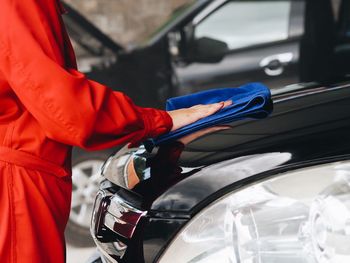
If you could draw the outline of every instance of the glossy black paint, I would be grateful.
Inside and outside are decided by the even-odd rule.
[[[181,142],[174,142],[160,146],[150,154],[146,153],[139,155],[147,158],[146,162],[151,172],[151,177],[142,181],[131,189],[127,190],[106,182],[104,187],[115,194],[120,196],[137,207],[148,211],[147,215],[137,227],[137,235],[130,240],[123,240],[129,247],[124,258],[117,262],[155,262],[180,229],[198,212],[222,196],[242,187],[279,174],[288,171],[319,164],[350,159],[350,81],[343,83],[326,87],[318,86],[303,87],[297,86],[286,91],[279,91],[274,97],[274,113],[269,117],[262,120],[248,120],[232,123],[230,129],[207,134],[186,145]],[[121,239],[117,235],[113,235],[116,240]],[[132,253],[139,250],[138,254]]]
[[[326,158],[331,158],[350,153],[350,84],[344,84],[340,86],[324,87],[297,88],[291,92],[278,95],[274,98],[274,113],[264,120],[247,120],[231,123],[231,128],[206,135],[182,147],[180,142],[171,143],[154,150],[155,154],[147,160],[152,176],[130,189],[144,198],[144,209],[150,209],[155,216],[163,217],[169,213],[179,213],[181,218],[185,213],[190,216],[207,204],[206,200],[224,188],[248,177],[284,167],[291,167],[302,162],[311,162]]]
[[[242,187],[277,174],[292,170],[319,164],[350,159],[350,83],[340,86],[324,88],[317,87],[293,92],[275,97],[275,110],[271,117],[264,120],[252,121],[244,121],[232,125],[232,129],[211,134],[197,140],[185,147],[179,160],[179,164],[189,167],[205,166],[202,169],[176,183],[164,192],[153,202],[149,216],[153,217],[145,228],[143,238],[145,255],[153,255],[145,258],[145,262],[154,262],[185,223],[199,211],[222,196]],[[164,173],[164,178],[169,175]]]
[[[149,262],[153,262],[165,247],[165,246],[183,226],[188,220],[184,219],[169,219],[153,218],[149,218],[148,222],[145,224],[143,232],[143,248],[144,262],[148,263]]]

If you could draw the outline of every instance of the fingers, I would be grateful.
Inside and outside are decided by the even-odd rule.
[[[206,109],[206,113],[209,115],[210,115],[216,112],[224,107],[224,102],[218,102],[220,103],[208,104],[210,105],[205,105],[204,112]]]
[[[198,104],[194,106],[190,107],[193,109],[197,109],[210,108],[220,108],[220,109],[228,106],[232,104],[232,100],[226,100],[228,101],[217,102],[219,103],[205,104],[207,105],[203,104]]]
[[[192,107],[188,108],[180,109],[168,112],[171,117],[173,121],[173,126],[171,130],[172,131],[180,128],[184,126],[192,123],[215,113],[221,109],[228,106],[232,104],[232,103],[231,99],[227,101],[222,101],[222,102],[205,105],[196,105]]]
[[[224,104],[223,108],[224,108],[233,104],[232,100],[228,100],[224,102]]]
[[[199,106],[195,109],[199,110],[199,118],[203,118],[213,114],[222,109],[232,104],[232,101],[230,100],[226,101],[224,101],[217,103],[206,105],[196,105]]]

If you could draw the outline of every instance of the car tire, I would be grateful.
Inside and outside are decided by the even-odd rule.
[[[110,155],[114,151],[87,152],[80,149],[74,149],[72,160],[72,181],[73,185],[71,210],[65,233],[66,241],[70,244],[77,247],[90,247],[94,246],[94,243],[90,233],[90,221],[95,197],[99,187],[99,183],[101,179],[100,172],[100,168],[104,162]]]

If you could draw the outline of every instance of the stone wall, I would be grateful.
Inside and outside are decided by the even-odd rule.
[[[78,10],[90,20],[95,25],[110,36],[117,42],[123,45],[127,45],[142,39],[164,22],[173,10],[185,3],[189,2],[189,0],[65,0],[65,2],[71,5]]]

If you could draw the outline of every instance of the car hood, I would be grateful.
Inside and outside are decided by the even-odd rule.
[[[287,88],[275,91],[273,112],[267,119],[236,121],[224,129],[202,134],[190,142],[185,140],[168,143],[157,148],[150,154],[143,151],[134,157],[135,168],[140,173],[139,180],[136,184],[128,186],[129,190],[141,196],[145,207],[154,215],[171,212],[174,216],[189,215],[222,195],[238,187],[255,181],[263,176],[269,176],[290,169],[341,158],[346,158],[350,151],[350,84],[329,87]]]

